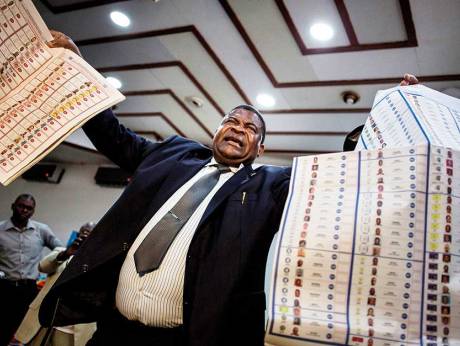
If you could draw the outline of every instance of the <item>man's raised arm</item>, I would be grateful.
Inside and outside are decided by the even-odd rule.
[[[83,126],[83,130],[97,149],[115,163],[128,172],[133,172],[143,160],[148,152],[154,148],[155,144],[136,134],[120,124],[110,109],[102,112],[90,120]],[[68,49],[81,57],[83,57],[79,49],[70,37],[60,32],[51,30],[54,40],[47,43],[50,48],[63,48]]]

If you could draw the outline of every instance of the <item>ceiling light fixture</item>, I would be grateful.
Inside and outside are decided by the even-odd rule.
[[[124,14],[124,13],[118,11],[114,11],[110,13],[110,17],[113,22],[118,25],[122,27],[127,27],[129,26],[131,21],[130,21],[129,17]]]
[[[342,98],[345,103],[349,105],[353,105],[353,104],[357,103],[360,98],[360,97],[356,92],[350,91],[346,91],[342,93]]]
[[[256,100],[259,105],[265,107],[271,107],[275,105],[276,103],[275,99],[271,95],[265,94],[259,94],[258,96],[257,94]]]
[[[119,89],[123,86],[122,85],[121,81],[116,78],[112,77],[107,77],[106,79],[107,83],[108,83],[113,87],[117,89]]]
[[[199,108],[203,107],[204,103],[204,101],[198,97],[196,96],[188,96],[184,99],[188,102],[192,104],[196,107]]]
[[[330,40],[333,36],[334,32],[331,26],[327,24],[323,23],[316,23],[310,27],[310,35],[317,40],[322,41],[326,41]]]

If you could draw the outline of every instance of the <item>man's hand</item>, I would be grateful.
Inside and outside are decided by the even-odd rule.
[[[82,57],[82,55],[78,48],[71,38],[64,34],[60,32],[52,30],[50,30],[51,33],[54,39],[46,44],[51,48],[63,48],[68,49],[75,53],[81,57]]]
[[[405,86],[417,84],[419,83],[418,79],[413,75],[411,74],[405,73],[403,79],[400,83],[400,86]]]
[[[91,230],[86,229],[82,228],[79,232],[77,237],[67,249],[58,254],[59,255],[55,258],[59,261],[64,261],[68,259],[69,257],[73,256],[80,246],[86,239],[89,235],[91,231]]]

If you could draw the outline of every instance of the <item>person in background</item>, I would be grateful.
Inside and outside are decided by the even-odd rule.
[[[354,150],[356,146],[362,131],[364,127],[364,125],[360,125],[346,135],[343,146],[343,150],[344,152],[348,151],[352,151]]]
[[[114,205],[101,220],[43,301],[39,315],[43,325],[64,325],[97,320],[97,330],[88,345],[231,346],[262,346],[264,342],[265,307],[264,278],[268,251],[274,235],[278,229],[289,187],[291,168],[255,164],[256,158],[263,154],[266,129],[263,117],[257,109],[249,105],[238,105],[228,112],[215,132],[211,149],[195,141],[178,136],[172,136],[161,142],[151,142],[121,125],[110,110],[104,111],[87,122],[82,128],[98,150],[122,168],[134,174],[131,182]],[[64,47],[80,54],[72,40],[61,33],[55,33],[51,47]]]
[[[39,262],[39,270],[44,273],[48,274],[45,284],[37,296],[30,305],[27,313],[15,334],[15,339],[25,345],[32,346],[84,346],[91,337],[96,329],[95,323],[74,325],[49,329],[41,326],[38,319],[38,314],[39,308],[44,297],[65,268],[67,264],[80,246],[88,237],[95,225],[93,222],[88,222],[81,226],[77,237],[68,248],[57,247]],[[43,342],[45,338],[47,341]]]
[[[61,241],[57,238],[48,225],[30,219],[34,213],[36,205],[34,197],[29,194],[21,194],[16,199],[11,207],[13,213],[10,219],[0,222],[0,303],[3,321],[0,331],[0,346],[8,344],[26,312],[29,305],[38,293],[36,282],[39,276],[38,265],[41,258],[42,250],[46,247],[52,250],[57,247],[62,245]]]

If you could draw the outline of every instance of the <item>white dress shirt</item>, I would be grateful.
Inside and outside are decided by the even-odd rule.
[[[221,174],[217,183],[211,191],[201,203],[180,231],[172,243],[158,269],[140,277],[136,270],[134,259],[134,253],[150,231],[161,219],[180,199],[191,186],[202,176],[216,169],[214,157],[211,162],[204,167],[194,176],[175,192],[157,212],[145,226],[139,234],[128,252],[121,269],[116,294],[116,305],[118,309],[127,319],[139,321],[145,325],[166,328],[176,327],[182,325],[183,304],[183,291],[186,257],[190,243],[201,219],[211,199],[226,181],[244,166],[242,165],[238,168],[231,168],[230,172]]]

